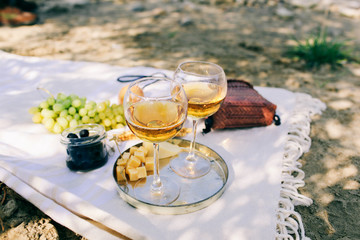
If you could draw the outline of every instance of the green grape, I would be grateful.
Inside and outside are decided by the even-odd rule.
[[[108,127],[111,126],[111,120],[107,118],[106,117],[103,121],[104,126]]]
[[[101,112],[98,114],[100,119],[103,120],[107,117],[106,116],[104,112]]]
[[[43,117],[40,112],[36,113],[35,113],[32,118],[32,121],[35,123],[41,123],[43,118]]]
[[[68,127],[68,120],[67,122],[66,118],[62,117],[58,117],[60,118],[57,118],[57,123],[64,129]]]
[[[87,115],[87,110],[85,108],[81,108],[80,110],[79,108],[79,115],[83,117],[83,116]]]
[[[102,103],[97,104],[96,110],[100,113],[104,111],[105,111],[105,110],[107,107],[105,102],[100,102]]]
[[[81,97],[80,99],[81,103],[81,107],[84,107],[86,103],[86,97]]]
[[[52,118],[44,118],[44,124],[45,128],[51,131],[53,129],[55,122],[56,121]]]
[[[41,113],[40,112],[40,108],[38,107],[32,107],[27,111],[31,114]]]
[[[105,101],[106,106],[110,106],[110,100],[105,100],[104,103]]]
[[[72,101],[72,106],[75,108],[79,108],[81,105],[81,100],[80,99],[76,99]]]
[[[64,100],[68,97],[63,93],[58,93],[56,99],[59,100]]]
[[[41,124],[44,124],[46,119],[44,116],[41,121]]]
[[[93,107],[94,108],[95,108],[97,104],[96,103],[95,101],[89,101],[88,103],[92,105]]]
[[[73,118],[76,120],[80,120],[81,116],[77,113],[75,114],[74,114]]]
[[[119,114],[124,115],[124,110],[122,105],[118,105]]]
[[[115,115],[111,114],[106,117],[106,118],[111,119],[109,120],[115,119]]]
[[[65,109],[63,104],[59,103],[55,103],[53,106],[53,110],[55,113],[59,113],[63,110]]]
[[[79,98],[76,94],[71,94],[68,96],[71,100],[72,101]]]
[[[73,121],[73,116],[72,115],[69,115],[65,116],[65,117],[68,122],[70,122],[72,119]]]
[[[116,126],[117,123],[115,119],[113,119],[115,118],[111,119],[111,124],[112,126]]]
[[[63,129],[58,122],[56,122],[53,127],[52,131],[55,133],[60,133],[64,130]]]
[[[77,114],[76,113],[77,111],[75,107],[71,107],[68,109],[68,113],[71,115]]]
[[[40,103],[39,107],[43,109],[48,109],[49,107],[49,105],[47,101],[44,101]]]
[[[56,117],[56,113],[52,110],[46,109],[42,109],[41,112],[41,116],[48,118],[51,118]]]
[[[92,110],[96,108],[96,103],[94,101],[90,101],[86,103],[85,104],[85,109],[90,110]]]
[[[117,129],[122,128],[125,126],[122,124],[117,124],[116,127]]]
[[[96,114],[93,119],[94,119],[95,123],[100,123],[101,121],[101,120],[98,114]]]
[[[72,105],[72,103],[71,99],[68,98],[64,100],[63,103],[64,108],[67,109]]]
[[[76,119],[72,119],[69,123],[69,127],[74,127],[78,126],[78,121]]]
[[[112,109],[113,116],[114,115],[116,115],[114,116],[119,115],[119,110],[116,108]]]
[[[123,117],[121,115],[117,115],[115,118],[115,119],[117,123],[121,123],[123,121]]]
[[[61,117],[66,117],[68,115],[68,111],[66,110],[62,110],[59,115]]]
[[[93,110],[89,110],[87,114],[88,114],[89,117],[95,117],[96,113],[96,110],[92,109]]]
[[[96,119],[90,118],[89,121],[89,123],[94,124],[96,123],[95,120]]]
[[[86,115],[82,117],[82,122],[85,124],[89,123],[90,120],[89,116]]]
[[[48,105],[51,106],[55,104],[55,98],[53,97],[49,97],[47,100]]]
[[[109,119],[112,114],[112,112],[110,108],[107,108],[105,111],[106,118],[107,116]]]

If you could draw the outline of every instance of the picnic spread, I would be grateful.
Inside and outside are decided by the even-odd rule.
[[[44,93],[37,88],[44,88],[53,93],[75,94],[96,102],[108,100],[113,103],[118,103],[118,92],[126,84],[117,81],[118,76],[140,75],[147,76],[160,72],[171,78],[173,71],[146,67],[122,67],[90,62],[79,62],[55,60],[21,56],[0,52],[0,103],[2,111],[0,130],[0,180],[10,187],[56,221],[88,239],[198,239],[200,235],[202,239],[285,239],[290,236],[296,239],[306,239],[301,217],[294,209],[295,205],[309,206],[313,201],[298,192],[298,188],[304,185],[304,173],[298,160],[304,152],[309,151],[311,143],[309,136],[311,117],[322,112],[326,108],[323,103],[307,94],[291,92],[282,88],[253,87],[259,94],[277,106],[276,113],[281,119],[281,125],[273,124],[261,127],[212,130],[205,134],[197,133],[196,141],[218,155],[227,167],[227,179],[221,192],[214,201],[202,208],[187,213],[169,214],[160,214],[134,207],[119,194],[119,187],[114,177],[114,166],[120,155],[131,147],[142,142],[136,138],[116,143],[109,139],[117,132],[112,130],[107,131],[109,154],[107,161],[100,167],[88,172],[71,171],[66,164],[66,148],[61,142],[61,135],[49,132],[43,125],[33,123],[28,109],[44,101]],[[181,137],[182,141],[191,140],[190,134]],[[201,122],[199,128],[205,128],[205,123]]]

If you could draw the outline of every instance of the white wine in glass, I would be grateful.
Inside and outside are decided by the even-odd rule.
[[[154,149],[154,174],[146,178],[146,181],[140,180],[135,184],[134,194],[137,199],[147,203],[158,205],[168,205],[178,198],[180,191],[179,186],[171,179],[164,177],[160,177],[159,172],[159,143],[172,138],[180,131],[187,117],[187,99],[184,91],[180,83],[170,79],[159,77],[149,77],[138,80],[130,85],[124,97],[124,108],[125,118],[128,126],[133,133],[142,140],[152,142]]]
[[[188,178],[198,178],[208,173],[210,169],[210,160],[195,149],[196,135],[198,120],[212,115],[218,111],[227,93],[227,80],[224,71],[219,65],[207,62],[196,61],[182,62],[176,70],[174,76],[175,81],[180,82],[184,88],[188,101],[188,117],[193,121],[193,137],[189,151],[185,156],[179,156],[171,161],[170,165],[174,172],[183,177]]]

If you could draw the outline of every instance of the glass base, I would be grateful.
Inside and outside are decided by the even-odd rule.
[[[149,176],[140,180],[135,184],[134,193],[136,198],[141,201],[147,203],[157,205],[167,205],[175,201],[179,197],[180,191],[180,187],[175,182],[170,179],[166,177],[161,177],[161,181],[162,185],[161,189],[158,191],[152,191],[152,184],[154,176]]]
[[[195,158],[193,159],[188,159],[188,152],[184,152],[180,153],[178,157],[174,159],[170,162],[170,166],[173,171],[177,174],[182,177],[193,179],[201,177],[207,174],[210,170],[211,165],[209,160],[203,155],[195,151]]]

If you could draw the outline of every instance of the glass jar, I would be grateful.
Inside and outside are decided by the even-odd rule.
[[[108,158],[108,152],[106,146],[105,140],[106,136],[106,132],[103,126],[98,124],[83,124],[78,126],[69,128],[64,130],[61,134],[61,143],[66,146],[67,156],[66,164],[69,169],[75,171],[88,171],[96,169],[103,166],[107,162]]]

